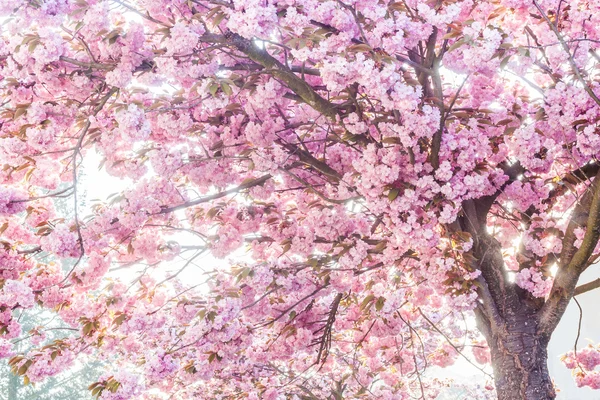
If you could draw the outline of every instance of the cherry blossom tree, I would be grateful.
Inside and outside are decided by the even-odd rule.
[[[0,234],[0,354],[26,382],[37,383],[68,369],[81,357],[94,357],[110,366],[89,388],[99,399],[263,399],[435,398],[447,383],[430,371],[465,359],[488,375],[488,388],[470,388],[473,398],[553,399],[556,393],[546,365],[548,341],[572,298],[600,286],[600,281],[578,284],[580,275],[600,256],[599,73],[600,1],[583,0],[0,0],[2,27],[0,46]],[[18,314],[39,305],[78,332],[19,352],[13,343],[25,339]],[[86,163],[100,155],[102,173],[130,183],[126,190],[84,205],[83,187],[100,183],[81,181]],[[592,347],[564,355],[578,385],[600,388],[600,348]],[[69,213],[57,211],[57,200],[69,203]],[[226,268],[200,255],[229,260]]]

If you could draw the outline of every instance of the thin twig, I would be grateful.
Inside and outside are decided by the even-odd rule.
[[[460,355],[468,362],[483,373],[484,374],[491,379],[494,379],[491,375],[481,368],[474,363],[462,353],[440,329],[424,314],[420,308],[419,307],[419,311],[421,315],[438,333],[442,335],[445,339],[454,349]]]
[[[583,312],[581,305],[575,297],[572,298],[575,302],[579,310],[579,314],[578,327],[576,339],[574,345],[574,353],[576,359],[577,353],[577,347],[581,332],[581,328]]]

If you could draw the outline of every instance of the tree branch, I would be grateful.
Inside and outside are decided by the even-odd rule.
[[[296,155],[299,159],[301,161],[313,167],[318,171],[329,177],[334,179],[336,181],[340,181],[342,178],[342,174],[341,174],[332,168],[326,163],[316,159],[313,155],[306,151],[301,149],[294,144],[288,143],[281,141],[275,141],[280,145],[286,149],[292,154]]]
[[[329,349],[331,346],[333,326],[335,322],[338,308],[341,300],[343,296],[343,293],[338,293],[332,303],[331,306],[326,324],[322,327],[323,333],[320,338],[316,339],[313,343],[315,344],[319,344],[319,348],[315,364],[319,364],[321,362],[324,364],[329,354]]]
[[[175,206],[162,208],[159,214],[163,214],[172,212],[190,207],[207,202],[224,197],[230,194],[236,193],[242,190],[250,188],[256,186],[264,184],[268,180],[272,178],[272,175],[268,174],[259,178],[243,183],[238,186],[234,188],[230,189],[211,195],[206,196]]]
[[[564,194],[569,188],[566,184],[576,185],[590,179],[597,174],[600,169],[600,164],[595,162],[591,162],[573,171],[566,175],[557,183],[557,187],[550,191],[547,199],[542,202],[544,204],[551,204],[554,199]]]
[[[200,37],[200,41],[210,43],[220,43],[234,48],[243,53],[253,61],[268,69],[270,74],[284,82],[288,88],[301,97],[303,101],[330,119],[335,120],[338,114],[336,105],[328,101],[322,97],[305,81],[299,77],[289,68],[272,56],[265,50],[260,48],[253,42],[235,33],[228,32],[224,35],[206,34]]]
[[[586,283],[576,287],[574,291],[574,296],[577,296],[582,294],[593,290],[597,288],[600,288],[600,278],[598,278],[593,281]]]
[[[431,164],[434,170],[437,170],[439,166],[439,154],[441,147],[442,136],[445,126],[445,109],[442,83],[439,71],[441,59],[435,56],[435,42],[436,44],[438,30],[435,28],[427,43],[426,66],[431,67],[432,73],[430,74],[433,87],[433,94],[440,112],[440,122],[439,129],[434,134],[432,140],[430,157]]]
[[[220,67],[220,69],[234,71],[259,71],[264,69],[264,66],[257,64],[236,64],[231,66],[226,66]],[[301,66],[291,66],[289,67],[292,72],[306,74],[304,75],[320,76],[320,70],[313,68],[305,68]]]
[[[116,66],[116,65],[96,63],[94,62],[85,62],[81,61],[68,57],[64,56],[60,56],[59,59],[61,61],[78,66],[86,68],[92,68],[104,70],[112,70],[117,67]]]
[[[281,167],[280,170],[290,175],[293,179],[302,184],[309,190],[315,194],[324,201],[336,204],[345,204],[353,200],[357,200],[361,198],[360,196],[344,199],[339,200],[337,199],[333,199],[329,198],[319,191],[312,185],[304,179],[298,176],[287,169]]]
[[[559,268],[548,299],[540,311],[540,320],[539,331],[549,335],[557,325],[574,293],[577,282],[581,274],[587,267],[591,256],[600,238],[600,172],[598,172],[592,184],[588,189],[581,200],[575,208],[573,215],[563,239],[563,251],[561,252]],[[574,244],[575,240],[574,230],[585,217],[586,231],[580,247],[575,250]]]

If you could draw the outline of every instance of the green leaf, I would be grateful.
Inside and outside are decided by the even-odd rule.
[[[17,374],[20,376],[24,375],[26,372],[28,368],[28,366],[26,362],[25,364],[20,367],[17,371]]]
[[[371,294],[366,297],[365,298],[362,302],[360,306],[360,309],[363,310],[373,301],[374,297],[375,296]]]
[[[102,391],[103,391],[104,387],[100,386],[98,386],[92,390],[91,395],[94,396],[98,397],[100,396]]]
[[[230,85],[229,84],[225,82],[221,82],[221,88],[224,93],[229,96],[233,94],[233,92]]]
[[[207,316],[207,318],[210,322],[214,322],[215,319],[217,315],[218,314],[214,311],[210,311]]]
[[[212,22],[213,27],[217,27],[223,20],[226,16],[226,14],[222,12],[219,12],[215,17]]]
[[[126,317],[126,314],[121,314],[113,320],[113,324],[117,326],[120,326],[124,321]]]
[[[454,44],[449,47],[447,52],[450,52],[467,43],[466,39],[464,38],[460,38],[462,39],[457,40]]]
[[[83,330],[83,334],[84,336],[88,336],[91,332],[93,328],[93,326],[92,322],[89,322],[85,324]]]
[[[390,202],[394,201],[398,196],[400,192],[400,190],[396,188],[392,189],[391,189],[388,194],[388,198]]]
[[[20,106],[22,107],[18,107],[15,112],[14,115],[13,119],[16,119],[27,112],[27,110],[28,106]]]
[[[34,40],[29,43],[28,50],[29,52],[33,52],[38,45],[40,44],[39,40]]]
[[[209,93],[213,96],[215,96],[218,89],[219,89],[219,85],[216,83],[212,83],[209,87]]]

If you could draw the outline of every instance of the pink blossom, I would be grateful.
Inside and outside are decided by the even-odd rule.
[[[60,257],[74,257],[78,256],[80,251],[78,243],[78,238],[77,233],[72,230],[67,224],[60,224],[55,227],[48,236],[43,237],[41,240],[42,249],[55,254]]]
[[[14,214],[22,211],[26,208],[26,203],[21,201],[25,198],[21,192],[9,187],[4,186],[0,186],[0,214]]]

